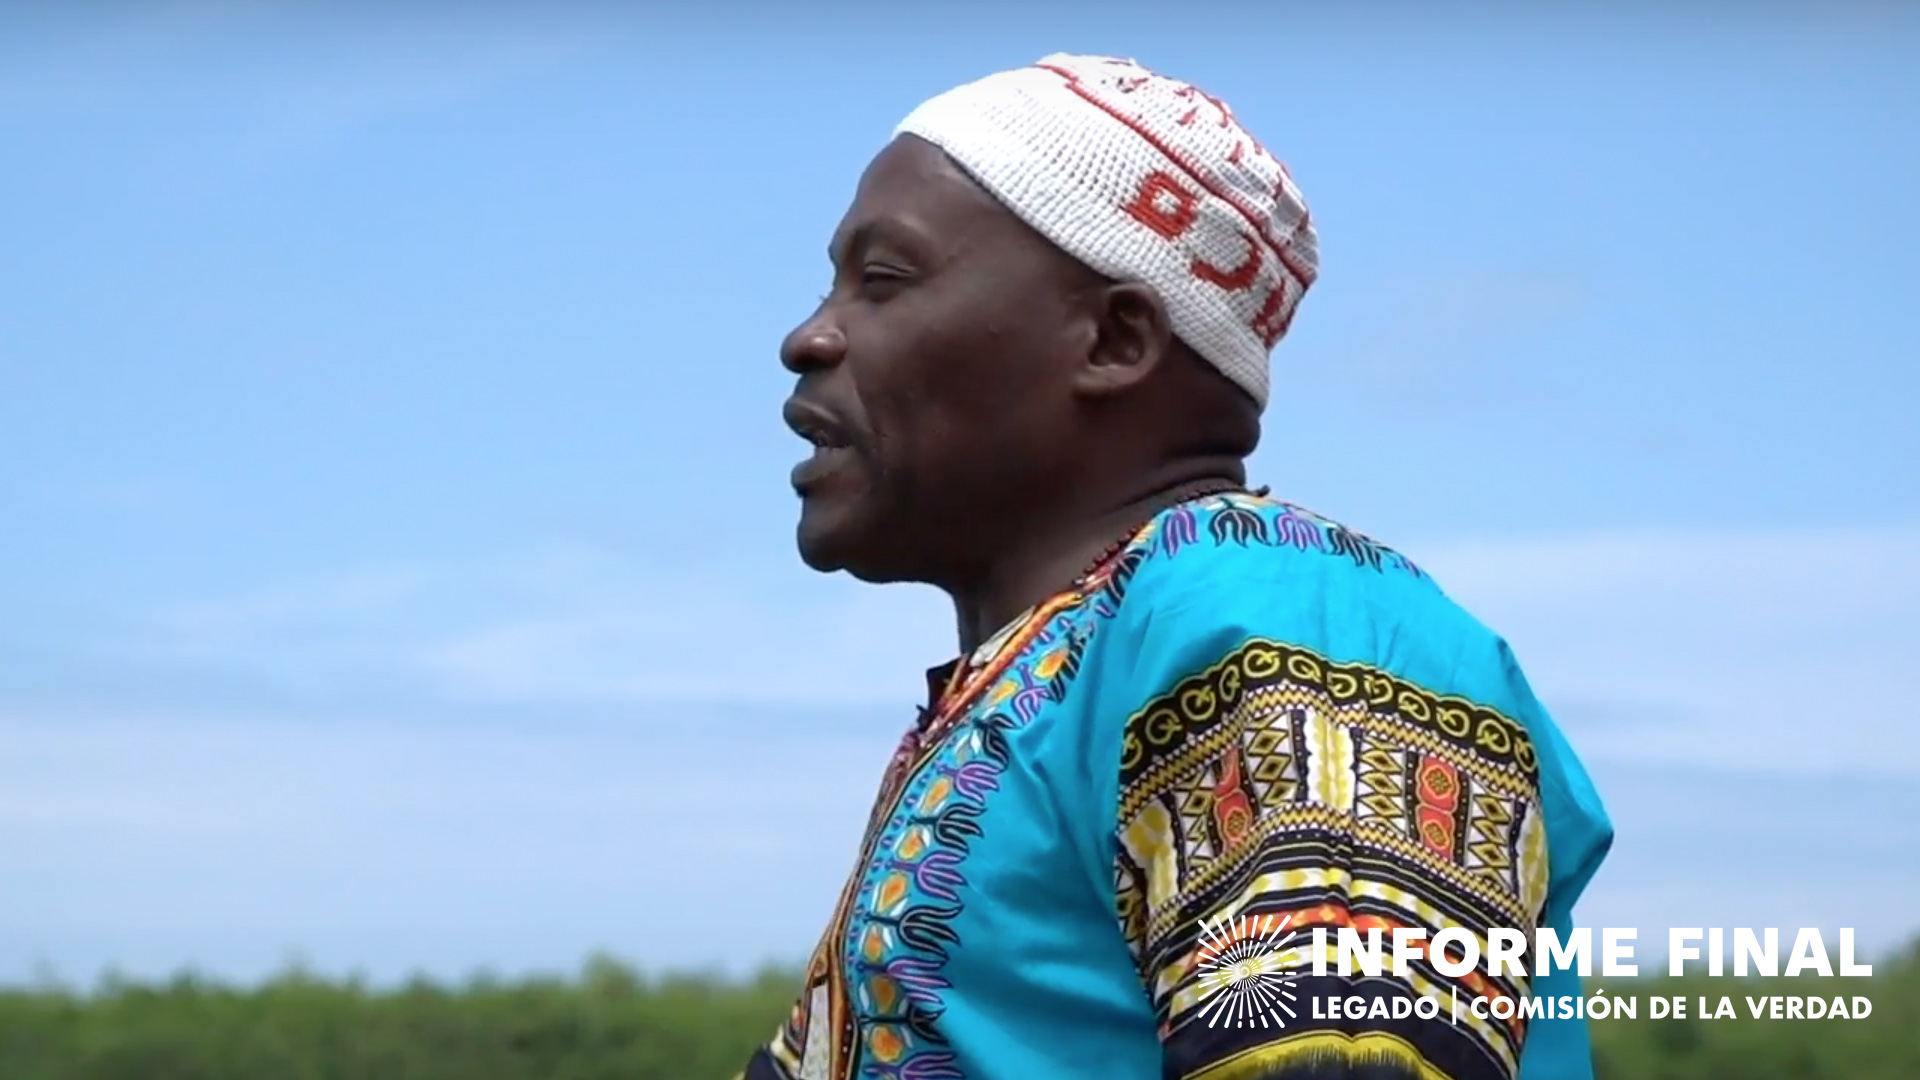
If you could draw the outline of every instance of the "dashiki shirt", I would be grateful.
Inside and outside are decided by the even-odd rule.
[[[1200,498],[1162,512],[1079,586],[1042,604],[977,651],[904,742],[884,780],[859,856],[788,1020],[742,1074],[748,1080],[1163,1080],[1323,1080],[1557,1080],[1592,1077],[1584,1020],[1475,1020],[1465,1005],[1473,997],[1578,994],[1574,973],[1488,978],[1484,961],[1463,977],[1445,977],[1418,951],[1404,978],[1392,978],[1391,929],[1462,927],[1485,947],[1488,928],[1570,930],[1572,906],[1609,847],[1613,830],[1582,766],[1529,688],[1505,643],[1461,610],[1404,557],[1313,513],[1259,495]],[[1382,929],[1383,977],[1338,976],[1333,947],[1337,928]],[[1397,1018],[1373,1000],[1438,995],[1439,1019]],[[1327,927],[1326,976],[1311,975],[1312,928]],[[1344,998],[1341,1019],[1314,1019],[1312,1002]]]

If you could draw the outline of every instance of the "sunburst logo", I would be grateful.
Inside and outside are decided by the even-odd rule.
[[[1212,923],[1202,923],[1202,943],[1197,955],[1200,997],[1205,1003],[1200,1013],[1210,1027],[1247,1028],[1280,1028],[1296,1014],[1289,1003],[1296,1000],[1292,989],[1296,984],[1300,948],[1290,927],[1291,916],[1244,917],[1232,921],[1223,915]]]

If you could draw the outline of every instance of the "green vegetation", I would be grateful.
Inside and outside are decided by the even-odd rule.
[[[793,972],[773,972],[739,982],[697,977],[648,978],[601,958],[570,980],[476,981],[455,989],[422,982],[387,991],[291,973],[258,987],[238,990],[183,976],[161,986],[109,981],[89,994],[50,988],[0,990],[0,1079],[13,1080],[691,1080],[729,1078],[783,1017],[798,983]],[[1647,979],[1605,982],[1609,997],[1637,996],[1639,1018],[1592,1023],[1601,1080],[1913,1080],[1920,1077],[1920,943],[1893,959],[1882,958],[1872,979]],[[1754,1020],[1744,997],[1764,995],[1868,996],[1874,1009],[1865,1020]],[[1688,998],[1687,1020],[1650,1019],[1649,998],[1655,993]],[[1713,1006],[1722,995],[1732,998],[1738,1019],[1701,1020],[1696,1016],[1701,995]]]
[[[798,975],[771,972],[744,983],[697,977],[645,978],[616,962],[597,958],[575,980],[473,981],[455,990],[423,981],[382,992],[293,973],[244,991],[186,977],[155,987],[111,981],[88,996],[47,989],[0,991],[0,1078],[7,1080],[670,1080],[732,1077],[784,1016],[798,984]]]
[[[1701,975],[1599,981],[1609,995],[1638,996],[1638,1019],[1592,1021],[1597,1074],[1605,1080],[1920,1080],[1920,941],[1895,956],[1879,958],[1872,978],[1711,978]],[[1866,997],[1873,1007],[1866,1019],[1777,1020],[1751,1017],[1748,999],[1766,996]],[[1686,997],[1687,1019],[1650,1019],[1650,996]],[[1700,1019],[1699,998],[1713,1011],[1722,997],[1730,998],[1737,1018]]]

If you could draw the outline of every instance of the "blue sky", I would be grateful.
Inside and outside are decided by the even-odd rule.
[[[1873,949],[1920,932],[1920,749],[1907,678],[1920,645],[1920,432],[1909,318],[1920,277],[1920,20],[1910,5],[1771,8],[1456,10],[1444,22],[1381,4],[1335,18],[1247,3],[976,8],[971,16],[842,3],[795,14],[717,2],[690,14],[292,4],[8,6],[0,23],[0,658],[0,980],[180,968],[251,979],[297,955],[326,972],[552,971],[603,947],[652,967],[742,967],[802,955],[828,911],[886,752],[952,631],[938,595],[809,575],[794,557],[778,341],[825,287],[824,245],[862,167],[913,104],[951,85],[1058,50],[1128,55],[1215,92],[1291,167],[1322,229],[1323,273],[1281,349],[1256,480],[1404,550],[1511,643],[1599,780],[1620,841],[1578,915],[1588,925],[1853,926]]]

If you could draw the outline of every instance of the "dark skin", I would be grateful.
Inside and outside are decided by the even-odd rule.
[[[800,379],[784,415],[817,449],[793,476],[803,504],[797,537],[803,559],[817,571],[843,570],[870,582],[925,582],[948,592],[955,605],[962,651],[970,650],[1023,611],[1062,589],[1126,531],[1208,484],[1244,484],[1244,458],[1259,440],[1259,410],[1253,400],[1175,338],[1163,302],[1144,284],[1108,280],[1062,252],[997,201],[934,145],[903,135],[873,159],[831,243],[833,289],[782,344],[781,362]]]

